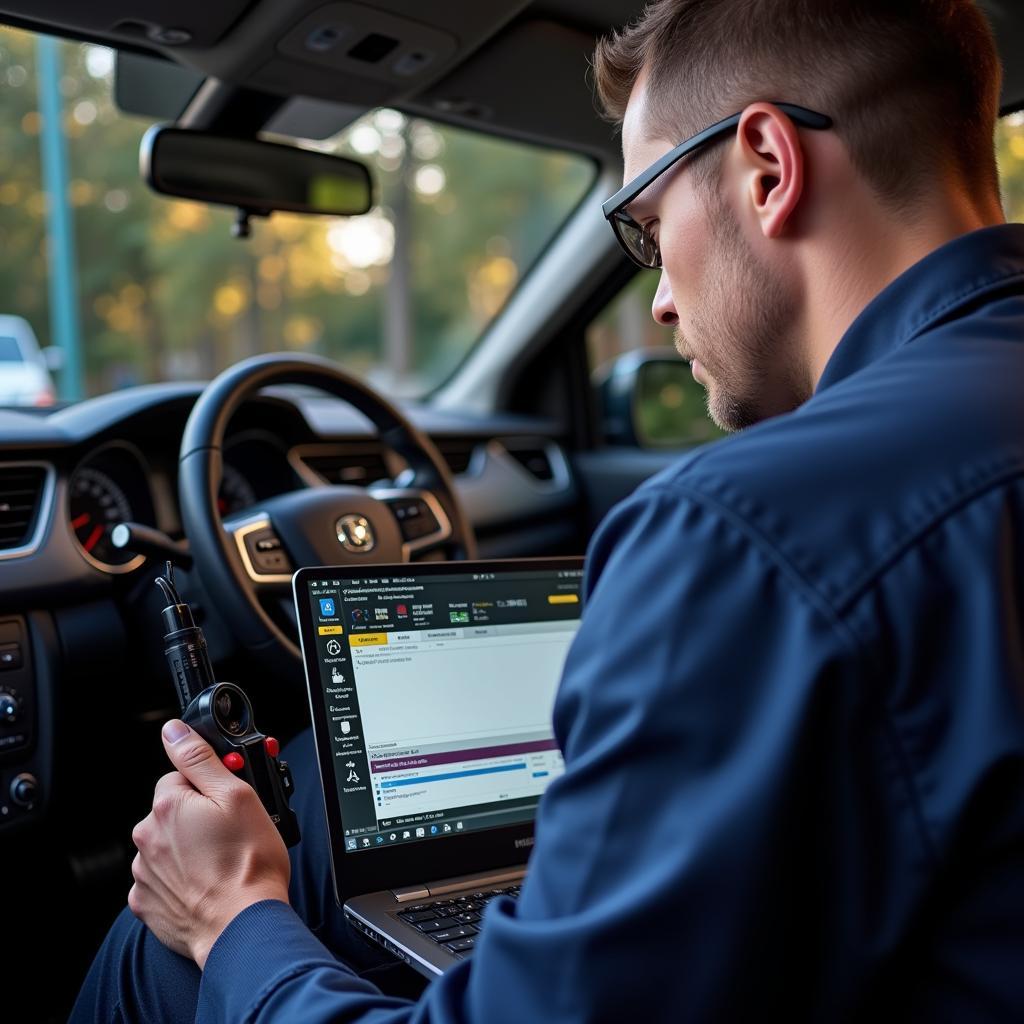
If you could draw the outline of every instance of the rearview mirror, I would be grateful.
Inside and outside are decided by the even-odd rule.
[[[310,214],[345,216],[364,214],[372,207],[373,192],[370,172],[364,164],[346,158],[255,139],[230,137],[189,129],[155,126],[143,138],[140,155],[142,176],[153,190],[166,195],[235,207],[249,215],[267,215],[276,210]]]

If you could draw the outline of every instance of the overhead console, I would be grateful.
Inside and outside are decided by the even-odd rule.
[[[372,4],[298,0],[285,4],[271,0],[222,0],[214,5],[205,0],[97,0],[85,5],[59,0],[0,0],[0,20],[53,30],[54,26],[108,45],[148,49],[224,82],[293,95],[315,96],[370,107],[416,91],[463,60],[529,4],[527,0],[491,0],[486,4],[468,4],[460,0],[436,0],[427,6],[413,0],[389,0]]]
[[[308,0],[248,2],[237,0],[97,0],[87,5],[61,0],[0,0],[0,19],[28,27],[58,24],[71,34],[128,50],[123,70],[132,82],[117,85],[118,102],[131,112],[209,129],[211,97],[199,85],[286,99],[279,111],[268,106],[266,129],[310,140],[331,137],[366,109],[387,105],[444,121],[522,137],[532,141],[601,154],[619,151],[610,128],[597,117],[586,73],[595,35],[586,29],[589,11],[579,0],[539,10],[527,0],[489,0],[484,4],[461,0],[377,0],[373,2]],[[150,59],[146,52],[170,61]]]
[[[306,16],[278,42],[277,51],[284,57],[358,77],[366,76],[388,84],[396,90],[405,91],[433,67],[444,66],[458,50],[458,42],[453,34],[437,30],[415,21],[382,12],[358,3],[342,2],[320,7]]]

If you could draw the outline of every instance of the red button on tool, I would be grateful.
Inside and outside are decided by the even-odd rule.
[[[272,737],[265,737],[265,749],[269,756],[274,757],[278,756],[280,749],[279,741]]]
[[[223,757],[223,763],[232,771],[240,771],[244,766],[244,760],[242,756],[236,752],[232,752]]]

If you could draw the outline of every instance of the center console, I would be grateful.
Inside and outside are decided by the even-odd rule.
[[[51,757],[51,741],[48,718],[43,713],[45,705],[41,703],[41,682],[38,677],[29,624],[20,616],[0,617],[0,836],[42,819],[46,798],[46,785]]]

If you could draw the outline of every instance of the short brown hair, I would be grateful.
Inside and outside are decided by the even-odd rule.
[[[973,189],[999,192],[994,142],[1002,73],[991,27],[973,0],[652,0],[634,23],[599,41],[594,59],[597,93],[608,119],[620,122],[640,72],[647,72],[648,131],[675,143],[756,100],[789,101],[831,115],[856,167],[882,198],[899,207],[911,206],[938,172],[953,170]]]

